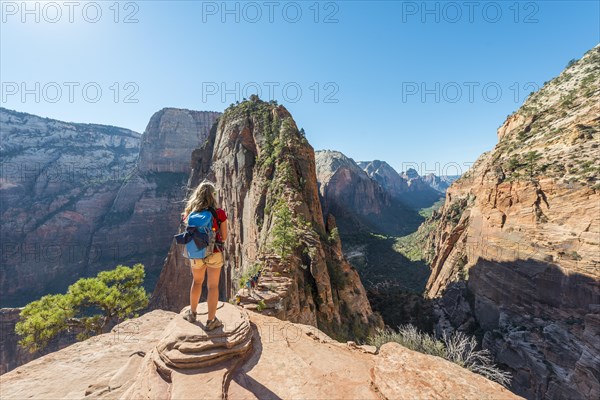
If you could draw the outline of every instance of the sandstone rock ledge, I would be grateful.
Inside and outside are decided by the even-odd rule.
[[[444,360],[410,351],[395,343],[385,344],[376,355],[374,347],[338,342],[312,326],[289,322],[247,310],[229,303],[219,303],[217,314],[224,325],[208,333],[204,330],[206,319],[206,302],[198,306],[198,321],[192,324],[181,318],[186,309],[179,314],[161,310],[156,310],[116,326],[113,331],[42,357],[0,376],[0,398],[5,399],[247,399],[437,399],[512,399],[519,398],[500,386]]]

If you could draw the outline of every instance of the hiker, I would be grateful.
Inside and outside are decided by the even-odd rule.
[[[208,318],[206,322],[206,330],[211,330],[223,325],[221,321],[216,317],[216,311],[219,295],[219,283],[221,268],[224,264],[223,251],[223,244],[227,237],[227,215],[223,209],[216,207],[216,190],[214,184],[208,181],[203,181],[193,192],[187,202],[183,215],[183,219],[189,227],[195,221],[199,221],[203,215],[205,219],[212,215],[213,230],[217,232],[213,253],[205,257],[197,256],[207,253],[190,251],[188,246],[188,254],[190,259],[193,281],[190,290],[190,308],[184,318],[190,322],[196,322],[196,310],[201,294],[205,275],[208,271],[208,280],[207,284],[208,290],[207,302],[208,310]],[[187,245],[194,246],[193,241]]]

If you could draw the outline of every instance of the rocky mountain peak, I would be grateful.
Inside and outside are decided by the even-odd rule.
[[[329,240],[319,199],[316,176],[314,151],[285,107],[253,99],[228,108],[213,128],[204,146],[194,151],[192,157],[193,170],[189,183],[190,190],[205,178],[216,182],[219,202],[229,215],[229,238],[226,245],[228,263],[223,269],[221,292],[225,299],[235,298],[236,293],[243,297],[244,306],[255,310],[259,298],[249,296],[240,288],[239,277],[253,268],[263,268],[261,294],[265,306],[263,313],[288,320],[317,326],[334,335],[345,336],[364,336],[376,326],[382,326],[381,317],[373,313],[357,273],[344,259],[339,245]],[[189,273],[177,248],[173,244],[152,299],[153,307],[179,311],[188,303]],[[285,245],[279,228],[287,219],[295,228],[287,230],[292,237]]]
[[[315,159],[318,173],[321,174],[319,181],[326,180],[337,171],[342,168],[346,168],[361,177],[368,178],[364,171],[361,169],[353,159],[348,157],[339,151],[329,150],[321,150],[319,151],[315,151]]]
[[[420,176],[416,170],[412,168],[409,168],[406,172],[402,172],[401,175],[406,179],[416,179],[420,177]]]
[[[419,217],[415,212],[399,202],[376,180],[371,178],[364,169],[352,159],[340,152],[327,150],[315,152],[317,173],[317,177],[322,204],[325,213],[334,215],[342,233],[349,233],[363,230],[367,230],[395,234],[406,233],[420,222]],[[369,163],[366,168],[374,167],[374,163]]]

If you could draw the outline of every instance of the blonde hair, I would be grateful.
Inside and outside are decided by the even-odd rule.
[[[216,198],[215,200],[216,190],[215,186],[212,182],[204,180],[206,181],[201,182],[198,186],[192,193],[187,201],[185,209],[181,216],[185,217],[190,213],[196,211],[200,211],[209,207],[216,208]]]

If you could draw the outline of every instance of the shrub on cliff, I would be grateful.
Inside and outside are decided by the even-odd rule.
[[[444,334],[441,341],[432,335],[422,332],[412,325],[401,325],[397,333],[388,328],[384,330],[377,327],[377,334],[367,337],[367,343],[379,347],[388,342],[396,342],[409,349],[426,354],[443,358],[459,365],[507,387],[511,380],[511,375],[507,372],[500,370],[493,362],[492,356],[488,350],[477,350],[477,343],[475,337],[470,337],[459,331],[450,336]]]
[[[148,305],[149,297],[142,285],[145,274],[143,264],[136,264],[132,268],[120,265],[113,270],[100,272],[96,277],[80,279],[69,287],[66,294],[55,294],[47,295],[28,304],[20,313],[21,320],[16,324],[15,331],[21,338],[18,344],[32,352],[42,349],[55,337],[63,332],[75,329],[80,332],[77,336],[77,340],[83,340],[95,334],[101,334],[114,319],[123,319],[133,316],[137,316],[136,312]]]

